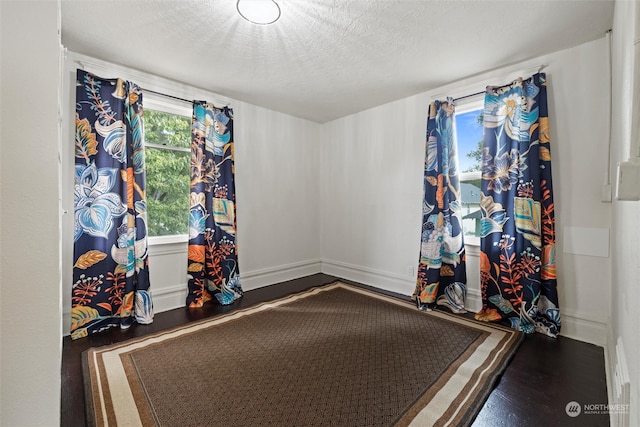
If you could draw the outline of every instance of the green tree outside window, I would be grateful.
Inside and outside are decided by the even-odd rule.
[[[188,234],[189,212],[191,122],[188,117],[145,109],[144,114],[145,138],[145,156],[147,171],[146,177],[147,185],[147,223],[149,236],[164,236],[184,234]]]

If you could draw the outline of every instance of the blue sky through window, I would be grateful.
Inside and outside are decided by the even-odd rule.
[[[482,109],[477,109],[462,113],[456,113],[455,116],[459,163],[459,172],[463,172],[468,170],[476,164],[476,160],[467,156],[468,152],[478,149],[478,142],[482,140],[483,136],[483,129],[482,125],[478,123],[478,116],[482,113]]]

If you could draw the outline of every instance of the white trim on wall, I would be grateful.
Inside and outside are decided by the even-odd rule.
[[[208,95],[207,101],[217,105],[230,105],[234,100],[214,92],[178,82],[167,78],[162,77],[121,65],[105,61],[78,53],[72,51],[68,51],[67,59],[73,62],[76,67],[105,78],[112,78],[112,75],[102,75],[106,73],[116,75],[121,78],[134,82],[142,88],[170,95],[187,99],[200,99],[204,93]],[[144,95],[153,99],[155,103],[163,102],[162,97],[148,93]]]
[[[323,259],[321,269],[322,273],[335,276],[377,288],[382,289],[404,295],[411,295],[415,287],[416,277],[409,277],[370,268],[347,263],[335,260]]]
[[[616,341],[613,330],[613,326],[611,322],[609,322],[607,328],[607,335],[606,339],[607,343],[604,350],[607,396],[609,403],[614,403],[613,382],[613,378],[615,377]],[[610,414],[610,425],[613,427],[618,427],[616,423],[616,418],[612,412]]]
[[[187,295],[187,282],[170,287],[166,287],[156,290],[151,289],[155,313],[158,313],[178,308],[185,307],[185,303]]]
[[[404,295],[411,295],[415,286],[416,274],[398,274],[408,265],[413,265],[413,258],[397,256],[393,261],[393,265],[387,265],[385,257],[379,264],[359,265],[369,261],[355,257],[349,259],[349,250],[326,251],[325,245],[319,244],[320,253],[308,253],[299,257],[310,259],[289,263],[285,262],[297,259],[291,255],[275,259],[254,248],[262,240],[254,238],[246,247],[261,255],[250,257],[254,267],[268,265],[272,266],[242,272],[242,286],[246,291],[321,272]],[[87,68],[116,70],[119,76],[131,79],[150,89],[163,91],[186,98],[200,98],[201,90],[144,73],[70,52],[67,61],[92,61],[84,64]],[[591,317],[588,307],[578,312],[566,311],[561,307],[563,324],[562,335],[602,346],[606,345],[607,320]],[[466,94],[483,86],[485,82],[496,83],[537,71],[541,59],[534,59],[518,65],[488,72],[444,86],[438,92],[453,94]],[[172,277],[166,285],[152,290],[157,312],[183,306],[186,293],[186,283],[175,283]],[[363,120],[365,124],[376,119],[377,115],[388,110],[388,106],[381,106],[334,123],[322,125],[321,131]],[[176,255],[186,254],[186,243],[153,245],[150,241],[149,256]],[[470,311],[478,311],[481,306],[478,278],[470,277],[469,281],[475,285],[467,289],[467,306]],[[405,108],[415,108],[414,103],[422,104],[429,94],[425,93],[391,104]],[[570,57],[555,58],[558,54],[545,57],[543,62],[558,70],[556,78],[562,77],[558,64],[570,61]],[[424,125],[417,126],[411,119],[402,137],[410,139],[417,135],[422,135]],[[477,264],[478,247],[469,245],[466,255]],[[405,199],[420,195],[416,184],[414,189],[406,190]],[[318,241],[332,238],[321,229],[318,233]],[[423,142],[421,137],[414,150],[423,152]],[[396,160],[398,164],[407,165],[407,159],[401,157]],[[68,327],[70,313],[65,313],[65,328]],[[403,220],[408,219],[412,225],[415,218],[404,216]],[[255,135],[247,133],[246,138],[256,139]],[[574,56],[580,54],[574,48],[570,53]],[[261,117],[266,111],[260,110],[255,114]],[[216,94],[206,93],[214,98],[223,98]],[[255,229],[249,229],[246,235],[251,236]],[[357,233],[352,236],[355,242],[359,241]],[[597,211],[592,222],[600,218]],[[324,221],[319,221],[322,228],[327,225]],[[413,147],[413,143],[407,143],[406,147]],[[247,179],[256,177],[248,173]],[[365,167],[362,174],[370,172]],[[225,103],[220,100],[213,99],[217,103]],[[321,182],[326,178],[323,171]],[[366,198],[361,203],[370,203]],[[249,109],[253,107],[239,103]],[[258,139],[255,146],[260,147]],[[568,200],[565,205],[572,206]],[[184,282],[181,276],[178,282]]]
[[[321,272],[321,259],[312,259],[304,261],[257,270],[250,271],[241,273],[241,282],[244,291],[247,291],[319,273]],[[154,313],[159,313],[184,307],[187,295],[187,282],[171,286],[166,286],[156,289],[151,287],[151,291],[154,307]],[[149,256],[160,255],[168,255],[185,252],[185,254],[188,249],[176,247],[176,244],[169,247],[161,248],[156,248]],[[68,309],[63,314],[63,325],[65,325],[65,329],[64,336],[69,335],[69,326],[71,322],[71,313]]]
[[[127,67],[68,51],[64,62],[63,124],[62,173],[63,205],[67,212],[73,212],[73,171],[65,166],[73,164],[74,94],[77,67],[107,77],[118,77],[133,81],[143,88],[186,99],[204,99],[215,104],[232,106],[237,114],[235,126],[236,138],[243,142],[236,147],[236,184],[238,203],[238,241],[242,251],[240,262],[243,289],[249,290],[314,274],[320,272],[319,245],[320,233],[315,226],[318,222],[318,211],[311,202],[319,199],[319,151],[320,125],[316,123],[243,102],[233,100],[222,95]],[[188,235],[148,237],[151,283],[151,292],[156,313],[184,307],[187,290],[187,265]],[[73,215],[65,215],[63,225],[63,286],[62,327],[64,336],[69,334],[71,311],[71,294],[73,245],[67,236],[73,236]],[[272,195],[276,183],[280,192],[296,199],[295,206],[290,205],[266,225],[264,211],[282,206]],[[161,104],[163,110],[174,108],[177,113],[181,106],[168,102],[164,98],[147,93],[144,98],[156,107]],[[277,160],[264,161],[274,151],[278,153]],[[281,173],[286,173],[288,179],[280,184],[279,179]],[[269,125],[273,131],[268,135],[263,130]]]
[[[410,296],[414,290],[416,278],[328,259],[313,259],[305,261],[245,272],[241,274],[243,290],[247,291],[319,273],[323,273],[403,295]],[[607,319],[592,319],[574,311],[561,309],[562,323],[562,331],[560,335],[607,348]],[[157,313],[183,307],[187,293],[187,284],[183,283],[173,286],[160,288],[152,291],[155,312]],[[478,312],[482,306],[480,291],[470,287],[467,291],[467,309],[472,312]],[[174,248],[160,250],[155,255],[186,252],[186,249]],[[63,323],[67,325],[65,335],[68,335],[68,326],[71,321],[71,314],[68,310],[63,313]]]
[[[245,272],[241,272],[241,281],[243,290],[248,291],[254,289],[311,275],[316,274],[321,272],[321,259],[312,259],[309,260],[273,267]]]
[[[607,320],[598,318],[589,318],[583,314],[570,310],[564,309],[560,305],[560,312],[562,324],[560,335],[570,338],[590,343],[602,347],[606,347],[607,343]]]
[[[415,285],[415,278],[404,277],[399,275],[333,260],[322,259],[322,273],[328,274],[404,295],[412,295]],[[580,313],[569,310],[564,310],[561,306],[562,326],[562,331],[560,335],[603,347],[607,346],[607,323],[606,319],[598,319],[588,318]],[[482,306],[481,293],[476,289],[468,288],[466,305],[468,311],[475,312],[479,311]]]
[[[335,276],[384,290],[395,292],[402,295],[411,296],[415,288],[417,277],[410,277],[356,265],[334,260],[322,259],[322,273]],[[469,311],[476,312],[482,307],[480,291],[468,288],[466,304]]]

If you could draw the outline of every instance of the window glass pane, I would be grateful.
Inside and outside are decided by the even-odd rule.
[[[145,130],[145,143],[165,145],[190,149],[191,142],[190,137],[191,119],[187,117],[158,111],[146,109],[144,110]]]
[[[483,113],[482,108],[478,108],[455,114],[456,135],[458,148],[460,179],[460,186],[463,227],[465,237],[480,237],[480,219],[481,215],[480,208],[481,180],[480,174],[482,162],[483,124],[482,125]]]
[[[476,109],[462,113],[455,114],[455,121],[457,142],[459,161],[459,171],[463,173],[477,171],[481,170],[483,131],[482,119],[483,115],[482,109]]]
[[[461,211],[464,234],[466,236],[471,236],[480,237],[480,219],[481,215],[480,208],[480,192],[481,194],[480,177],[476,179],[460,179],[460,185],[462,212]]]
[[[147,171],[146,176],[147,214],[148,236],[162,236],[182,234],[188,234],[189,199],[190,183],[190,154],[189,150],[179,151],[146,146],[145,155]],[[160,144],[175,147],[190,147],[190,118],[151,110],[145,110],[144,114],[145,126],[145,143]]]

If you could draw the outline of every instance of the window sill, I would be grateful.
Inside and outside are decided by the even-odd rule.
[[[158,246],[174,244],[179,243],[187,243],[189,239],[187,234],[180,234],[182,235],[159,236],[148,237],[148,246]]]
[[[467,246],[475,246],[479,247],[480,245],[480,238],[478,237],[472,236],[474,237],[468,236],[464,236],[464,244]]]
[[[466,254],[473,256],[479,256],[480,254],[480,239],[476,237],[465,237],[465,242],[464,240]]]

